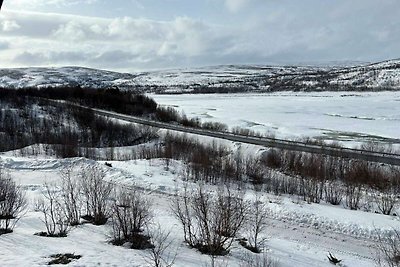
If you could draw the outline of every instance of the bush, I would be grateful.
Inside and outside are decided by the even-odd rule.
[[[81,185],[83,193],[83,200],[85,204],[87,213],[85,217],[90,220],[93,224],[98,225],[104,225],[107,221],[109,217],[110,209],[110,197],[114,187],[112,183],[105,181],[105,172],[100,168],[96,166],[89,166],[81,172]]]
[[[0,234],[11,233],[16,224],[21,217],[27,206],[27,201],[24,193],[15,183],[10,176],[3,173],[2,169],[0,169]]]
[[[381,234],[378,234],[378,241],[376,247],[377,255],[376,260],[379,266],[400,267],[400,232],[394,228],[391,235],[382,236]]]
[[[333,205],[340,205],[341,201],[342,203],[343,195],[344,195],[343,190],[344,190],[342,184],[338,181],[327,181],[324,186],[325,198],[326,202],[327,202]]]
[[[47,232],[43,233],[44,232],[37,234],[41,236],[58,237],[66,237],[70,229],[70,222],[68,219],[67,211],[62,198],[62,193],[56,185],[45,184],[45,188],[42,193],[43,197],[40,201],[39,207],[44,216],[44,220],[43,221],[46,227]]]
[[[260,254],[256,254],[246,253],[243,257],[241,262],[239,266],[242,267],[274,267],[278,265],[276,261],[269,256],[265,251],[264,253]]]
[[[121,189],[117,194],[116,198],[112,206],[113,243],[120,243],[129,242],[132,244],[132,248],[139,249],[145,249],[151,247],[150,238],[141,234],[146,226],[148,225],[153,217],[150,201],[139,191],[134,189],[131,190],[127,189]]]
[[[263,159],[264,162],[266,166],[276,169],[278,169],[282,167],[282,158],[281,153],[280,153],[275,149],[270,149],[266,154]]]
[[[225,124],[218,122],[205,122],[201,124],[201,126],[202,128],[214,131],[216,131],[224,132],[228,131],[228,126]]]
[[[260,253],[264,245],[265,239],[261,235],[265,232],[267,225],[268,214],[268,210],[265,202],[262,202],[260,197],[257,194],[255,200],[250,207],[249,212],[246,228],[248,233],[248,240],[247,238],[249,244],[245,247],[251,251],[256,253]]]
[[[169,231],[162,230],[160,226],[159,226],[149,231],[150,240],[153,245],[153,247],[148,250],[149,254],[148,255],[148,263],[155,267],[169,267],[173,266],[178,252],[173,253],[169,252],[172,242]]]
[[[81,258],[83,256],[79,255],[76,255],[72,253],[67,253],[65,254],[57,254],[49,256],[54,259],[48,263],[48,265],[63,264],[65,265],[71,263],[72,261],[72,260],[76,259],[76,260]]]
[[[78,179],[73,177],[74,171],[72,166],[68,166],[61,171],[61,176],[62,184],[61,182],[62,196],[63,200],[66,210],[68,220],[72,226],[80,224],[82,201],[82,197],[80,185]]]
[[[195,190],[189,190],[185,184],[183,197],[177,195],[173,201],[172,206],[173,213],[183,226],[185,240],[192,247],[196,248],[203,253],[211,255],[223,255],[227,254],[235,236],[244,225],[248,210],[248,206],[247,202],[243,200],[242,196],[238,193],[233,192],[229,186],[221,187],[216,195],[205,192],[205,188],[200,184]]]

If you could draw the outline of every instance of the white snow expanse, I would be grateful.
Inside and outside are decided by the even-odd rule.
[[[184,111],[189,117],[198,117],[203,121],[216,121],[224,123],[231,127],[238,126],[251,129],[263,133],[272,133],[278,138],[319,137],[323,139],[340,141],[349,146],[356,146],[358,142],[373,141],[385,143],[400,143],[399,134],[400,126],[400,92],[376,92],[372,93],[334,92],[306,93],[282,92],[267,94],[223,94],[201,95],[192,94],[168,95],[150,95],[159,104],[173,107],[180,111]]]
[[[170,200],[180,180],[181,161],[173,161],[167,171],[163,160],[114,161],[111,168],[105,167],[104,162],[97,162],[81,158],[69,159],[56,159],[41,157],[22,158],[9,155],[12,153],[5,153],[0,158],[0,164],[25,191],[30,201],[29,210],[17,225],[13,233],[0,236],[0,266],[42,266],[50,262],[50,254],[65,253],[73,253],[82,255],[81,259],[72,262],[68,266],[151,266],[146,259],[147,252],[109,245],[111,226],[96,226],[85,224],[74,228],[67,238],[52,238],[35,236],[34,233],[45,230],[41,213],[34,211],[34,200],[42,193],[44,182],[59,181],[62,167],[73,164],[78,171],[96,163],[107,171],[107,179],[115,183],[143,188],[154,203],[155,219],[165,229],[171,229],[173,242],[170,248],[171,252],[178,252],[175,266],[187,267],[194,266],[210,266],[210,258],[187,246],[183,241],[183,234],[179,224],[170,212]],[[276,266],[286,267],[331,266],[326,256],[330,252],[343,261],[341,266],[374,266],[376,232],[387,234],[391,229],[400,227],[399,217],[381,215],[369,212],[348,210],[343,208],[326,204],[307,204],[292,197],[263,194],[263,200],[267,202],[270,213],[266,235],[266,254],[276,262]],[[246,250],[236,242],[228,256],[218,258],[218,266],[246,266]],[[248,190],[245,197],[252,198],[254,194],[253,190]],[[209,186],[210,191],[215,190],[214,186]]]

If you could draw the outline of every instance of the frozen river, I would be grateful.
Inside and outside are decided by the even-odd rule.
[[[203,121],[215,121],[222,122],[231,127],[238,126],[255,130],[263,133],[268,132],[273,133],[278,138],[293,138],[306,136],[322,138],[326,140],[336,140],[344,142],[348,145],[353,146],[360,142],[371,141],[400,144],[400,92],[359,93],[341,92],[305,93],[283,92],[285,93],[261,94],[232,94],[186,95],[151,95],[159,104],[173,107],[191,117],[198,117]]]

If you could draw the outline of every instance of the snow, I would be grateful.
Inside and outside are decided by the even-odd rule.
[[[285,82],[293,83],[301,90],[311,89],[318,90],[324,87],[324,83],[333,85],[332,90],[336,90],[334,85],[340,85],[343,91],[349,86],[364,89],[364,88],[377,89],[387,88],[396,90],[400,89],[400,60],[392,60],[368,65],[361,64],[351,67],[341,64],[337,64],[333,66],[288,66],[266,65],[229,65],[182,69],[178,69],[131,73],[120,73],[108,71],[77,67],[0,69],[0,87],[13,88],[76,85],[87,86],[95,88],[105,88],[113,86],[134,90],[139,86],[159,87],[166,92],[188,92],[194,87],[202,86],[223,87],[239,87],[243,86],[252,90],[268,89],[270,85],[277,83],[281,87],[274,90],[285,90]]]
[[[184,243],[182,229],[169,210],[173,194],[181,192],[183,162],[171,160],[167,169],[164,159],[111,161],[112,167],[106,167],[103,161],[96,161],[83,158],[59,159],[45,155],[46,145],[34,145],[23,149],[0,153],[0,164],[26,193],[29,203],[29,209],[12,233],[0,236],[0,266],[44,266],[50,261],[50,255],[60,253],[72,253],[83,255],[81,259],[72,262],[69,266],[149,266],[147,252],[110,245],[111,225],[95,226],[86,224],[75,227],[66,238],[50,238],[37,236],[33,234],[45,230],[42,214],[34,210],[34,202],[40,196],[46,182],[59,182],[62,169],[72,164],[77,171],[84,169],[91,165],[97,165],[105,170],[107,180],[120,186],[140,188],[154,203],[155,222],[171,232],[172,242],[169,252],[178,252],[175,266],[209,266],[210,258],[189,247]],[[400,144],[398,137],[400,114],[400,92],[356,93],[343,92],[305,93],[286,92],[267,94],[184,95],[151,95],[159,103],[182,110],[190,117],[198,117],[205,121],[216,121],[225,123],[232,127],[238,126],[273,135],[279,138],[293,138],[307,136],[340,141],[348,146],[355,146],[361,142],[371,140],[386,143]],[[280,267],[331,266],[326,256],[330,252],[343,261],[342,266],[375,266],[377,235],[390,235],[394,229],[400,229],[400,219],[395,216],[388,216],[360,210],[354,211],[324,203],[308,204],[293,196],[278,196],[262,193],[262,199],[266,201],[269,213],[266,237],[266,252]],[[398,89],[400,82],[399,61],[394,60],[377,64],[348,68],[334,67],[225,66],[131,74],[127,74],[75,67],[53,68],[0,69],[0,87],[20,88],[28,86],[59,86],[78,83],[92,87],[146,85],[166,86],[167,90],[178,92],[195,84],[220,86],[226,83],[261,81],[270,77],[287,74],[291,77],[312,74],[316,69],[340,73],[328,83],[351,85],[359,83],[371,88],[388,86]],[[221,266],[245,266],[249,253],[235,241],[228,256],[216,258]],[[218,140],[233,152],[239,152],[245,157],[263,152],[267,148]],[[138,146],[113,148],[113,152],[121,158],[129,159],[133,152],[156,144],[150,143]],[[315,80],[300,79],[299,84],[306,86],[319,86]],[[247,199],[254,200],[254,192],[249,186],[244,194]],[[197,137],[201,142],[210,143],[215,139],[207,137]],[[100,147],[97,152],[105,155],[111,151]],[[208,192],[217,192],[216,186],[207,185]],[[167,130],[159,130],[159,134],[165,134]],[[399,207],[394,212],[399,215]]]
[[[0,236],[0,266],[42,266],[48,263],[50,254],[63,253],[73,253],[82,255],[81,259],[72,262],[69,266],[149,266],[146,260],[146,251],[137,251],[122,247],[113,246],[109,243],[111,226],[96,226],[85,224],[74,228],[67,238],[51,238],[35,236],[34,232],[44,231],[44,225],[41,220],[41,214],[33,210],[33,202],[40,194],[45,181],[59,181],[60,172],[65,166],[73,164],[78,171],[94,164],[106,170],[108,180],[118,184],[142,188],[153,201],[155,210],[155,220],[165,229],[171,230],[173,241],[170,252],[178,251],[176,266],[207,266],[210,261],[209,257],[187,247],[183,241],[183,234],[178,223],[169,210],[170,201],[180,180],[180,173],[184,164],[179,161],[171,161],[167,170],[164,159],[120,161],[111,161],[112,167],[106,167],[103,162],[98,162],[81,158],[65,159],[12,157],[3,155],[0,159],[0,163],[26,192],[30,202],[29,210],[16,227],[14,233]],[[400,221],[395,217],[359,211],[354,211],[326,204],[309,204],[299,201],[293,201],[293,197],[264,194],[263,199],[267,200],[270,213],[267,231],[267,255],[277,261],[279,266],[285,267],[294,266],[331,266],[326,257],[329,251],[339,258],[343,260],[343,266],[374,266],[374,234],[375,229],[383,233],[400,227]],[[227,266],[238,266],[243,262],[247,252],[236,241],[228,257],[218,257],[218,262]],[[252,199],[254,192],[248,189],[246,198]],[[216,191],[213,185],[208,185],[210,191]]]
[[[399,143],[400,102],[400,92],[351,93],[337,92],[303,93],[285,92],[287,93],[255,94],[222,94],[204,95],[150,95],[159,104],[172,107],[184,112],[190,117],[198,117],[203,121],[216,121],[225,123],[230,127],[240,126],[264,133],[273,133],[278,138],[296,138],[304,136],[340,141],[349,146],[354,146],[366,141],[374,141],[384,143]]]

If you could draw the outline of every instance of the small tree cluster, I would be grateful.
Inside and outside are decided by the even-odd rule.
[[[150,239],[152,246],[148,251],[148,256],[147,261],[151,266],[158,267],[170,267],[174,265],[177,254],[176,250],[171,252],[172,240],[170,237],[170,232],[162,229],[159,224],[157,227],[151,230],[148,230]]]
[[[273,184],[272,187],[279,186],[274,192],[279,193],[296,194],[303,197],[304,201],[318,203],[323,200],[334,205],[339,205],[344,200],[347,207],[355,210],[361,208],[363,196],[370,194],[374,196],[373,200],[378,210],[384,214],[390,214],[399,201],[396,195],[400,191],[399,168],[392,166],[387,166],[376,163],[364,161],[345,159],[338,157],[329,156],[290,151],[285,151],[273,149],[262,158],[262,162],[268,167],[276,169],[291,176],[291,180],[287,180],[280,178],[281,182],[275,179],[265,180],[269,182],[278,182],[278,184]]]
[[[0,96],[0,103],[3,108],[0,112],[0,151],[6,151],[19,149],[36,144],[46,144],[52,149],[44,150],[50,155],[56,155],[63,158],[81,156],[96,159],[100,157],[95,148],[101,147],[128,146],[144,143],[157,137],[154,130],[148,127],[144,127],[131,124],[122,124],[102,116],[96,116],[93,110],[80,108],[75,106],[58,104],[40,99],[30,98],[17,94],[15,98]],[[34,153],[36,152],[25,149],[21,153]],[[111,161],[113,157],[112,153],[109,157]]]
[[[139,249],[152,248],[149,238],[142,233],[152,220],[153,216],[150,201],[139,190],[133,189],[126,189],[122,188],[117,192],[114,203],[112,205],[112,216],[113,238],[112,242],[115,244],[122,244],[126,242],[131,243],[131,248]]]
[[[376,247],[377,255],[376,260],[379,266],[400,267],[400,231],[393,228],[392,234],[385,236],[381,234],[378,235],[378,241]]]
[[[83,202],[86,209],[86,213],[85,218],[89,220],[96,225],[102,225],[106,223],[110,215],[110,199],[114,188],[113,184],[105,180],[105,171],[98,167],[94,165],[93,166],[89,166],[81,172],[81,187],[83,198]]]
[[[43,221],[46,227],[47,232],[39,234],[52,237],[66,237],[71,227],[81,223],[81,217],[97,225],[101,225],[106,223],[110,215],[110,200],[112,196],[114,186],[112,183],[105,181],[105,172],[100,168],[94,165],[88,166],[81,171],[79,176],[72,165],[64,168],[61,172],[61,184],[45,184],[42,196],[36,203],[36,210],[42,212],[44,217]]]
[[[66,214],[69,222],[72,226],[80,224],[80,221],[82,209],[82,203],[83,205],[81,190],[81,182],[74,177],[74,170],[72,166],[68,166],[61,171],[61,180],[62,196],[66,211]]]
[[[261,254],[253,254],[249,253],[245,254],[242,258],[242,260],[239,266],[242,267],[274,267],[278,265],[276,261],[272,258],[265,252]]]
[[[62,192],[58,186],[54,184],[48,184],[46,183],[44,187],[44,191],[42,192],[43,198],[39,200],[38,206],[38,210],[42,212],[44,216],[43,221],[46,227],[47,233],[39,233],[42,235],[52,237],[66,237],[71,227],[71,226],[67,212],[67,209],[62,197]]]
[[[17,222],[18,222],[27,206],[27,201],[24,193],[21,188],[18,187],[15,182],[11,179],[10,175],[4,173],[0,167],[0,234],[11,233],[13,230]]]
[[[265,239],[262,235],[266,230],[267,226],[268,210],[265,202],[262,202],[260,196],[256,195],[255,201],[250,205],[249,213],[247,221],[246,229],[248,233],[248,237],[247,240],[250,245],[246,246],[249,250],[255,253],[260,253],[264,247]]]
[[[186,135],[177,135],[167,134],[163,139],[162,145],[151,148],[144,148],[135,155],[139,158],[165,158],[166,168],[169,168],[170,159],[182,160],[185,162],[184,179],[217,184],[228,182],[234,182],[241,185],[246,182],[252,183],[256,190],[263,190],[277,194],[283,194],[298,195],[305,201],[309,203],[318,203],[325,201],[333,205],[345,204],[349,209],[361,209],[365,201],[365,196],[371,196],[377,211],[386,214],[391,214],[400,200],[395,196],[400,192],[400,168],[393,166],[389,166],[365,161],[345,159],[339,156],[330,156],[301,152],[271,149],[258,157],[250,157],[244,158],[240,151],[233,153],[226,147],[213,142],[212,144],[204,144],[195,139],[190,138]]]
[[[184,239],[190,246],[198,249],[203,253],[214,255],[225,255],[229,250],[235,237],[245,224],[247,213],[249,209],[248,203],[244,200],[240,193],[237,193],[228,186],[220,188],[216,195],[206,192],[205,186],[200,185],[195,189],[191,190],[185,185],[183,196],[177,195],[173,201],[172,206],[173,213],[182,225],[184,233]]]

